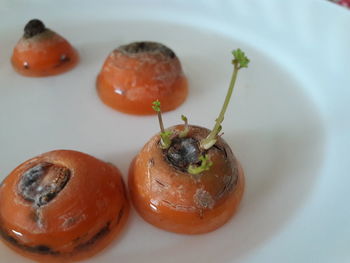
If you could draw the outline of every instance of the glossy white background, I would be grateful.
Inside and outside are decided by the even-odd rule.
[[[350,227],[349,184],[349,133],[350,36],[349,32],[350,12],[326,1],[281,1],[273,0],[251,1],[103,1],[37,1],[8,0],[0,3],[0,179],[4,178],[17,165],[33,156],[54,149],[76,149],[118,165],[126,179],[129,162],[148,138],[158,131],[156,118],[125,115],[109,109],[100,102],[95,91],[95,78],[107,54],[117,46],[136,40],[155,40],[170,46],[180,58],[190,83],[190,93],[186,102],[178,109],[164,115],[165,126],[170,126],[180,122],[180,114],[186,114],[192,124],[212,127],[224,97],[232,69],[230,51],[240,46],[252,60],[249,68],[241,72],[223,127],[224,135],[246,171],[247,188],[239,213],[226,225],[213,233],[197,236],[178,235],[159,230],[142,221],[134,211],[122,236],[105,251],[86,262],[215,262],[219,263],[304,262],[349,262]],[[46,78],[28,78],[16,75],[9,62],[13,46],[21,35],[24,24],[31,18],[40,18],[52,29],[66,37],[79,51],[82,62],[73,70],[63,75]],[[0,243],[0,262],[30,262],[14,254]]]

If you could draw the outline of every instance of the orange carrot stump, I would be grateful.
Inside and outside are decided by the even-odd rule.
[[[72,262],[90,257],[102,250],[120,233],[128,217],[129,205],[120,172],[116,167],[83,153],[69,150],[55,150],[29,160],[20,165],[5,178],[0,187],[0,235],[5,244],[22,255],[40,262]]]
[[[100,98],[105,104],[117,110],[125,113],[141,115],[152,114],[154,113],[149,106],[154,100],[159,99],[164,106],[163,111],[169,111],[174,109],[184,102],[188,93],[187,80],[183,73],[179,59],[171,49],[159,43],[151,42],[135,42],[117,48],[108,56],[97,78],[97,91]]]
[[[233,51],[234,58],[232,62],[234,66],[233,75],[223,107],[214,127],[211,131],[202,127],[188,125],[186,116],[181,116],[185,123],[164,130],[159,100],[153,103],[153,108],[158,114],[161,132],[149,140],[136,157],[130,166],[129,175],[129,187],[131,198],[136,209],[145,220],[157,227],[173,232],[189,234],[198,234],[213,231],[227,222],[235,213],[242,198],[244,187],[244,177],[242,168],[228,145],[219,135],[225,112],[228,105],[239,70],[248,66],[249,60],[240,49]]]
[[[45,26],[39,19],[33,19],[27,23],[24,29],[24,34],[15,47],[12,56],[11,61],[14,68],[17,72],[23,75],[33,77],[41,77],[55,75],[65,72],[73,68],[78,63],[78,54],[68,41],[61,36],[47,28]]]

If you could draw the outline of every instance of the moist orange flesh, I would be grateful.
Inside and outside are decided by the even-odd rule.
[[[183,73],[179,59],[175,56],[170,57],[164,53],[158,52],[151,52],[129,53],[117,48],[107,58],[97,78],[97,91],[100,98],[105,104],[112,108],[125,113],[140,115],[155,114],[151,107],[153,101],[158,100],[161,102],[163,111],[168,111],[173,110],[184,102],[188,94],[188,85],[187,80]]]
[[[21,38],[16,45],[13,51],[11,61],[14,68],[17,72],[25,76],[34,77],[42,77],[60,74],[70,70],[78,63],[79,57],[77,51],[72,47],[68,41],[56,33],[48,29],[46,31],[30,38]]]

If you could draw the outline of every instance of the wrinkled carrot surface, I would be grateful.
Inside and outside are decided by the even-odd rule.
[[[159,146],[160,137],[156,134],[143,148],[136,157],[130,167],[128,184],[131,198],[136,209],[143,218],[154,226],[173,232],[188,234],[199,234],[212,231],[223,225],[234,215],[241,201],[244,189],[244,175],[241,167],[227,144],[220,137],[215,146],[208,151],[209,158],[214,163],[210,170],[197,175],[193,175],[177,170],[165,160],[162,150]],[[188,137],[203,138],[209,133],[208,129],[191,126]],[[180,125],[170,128],[176,132],[182,131],[184,126]]]
[[[107,58],[97,78],[97,92],[102,101],[107,105],[117,110],[125,113],[141,115],[154,114],[154,112],[150,106],[152,102],[158,99],[163,105],[162,111],[169,111],[174,109],[184,102],[188,93],[188,85],[187,80],[183,73],[179,59],[176,57],[169,57],[159,52],[141,52],[135,54],[121,51],[120,49],[115,49]]]
[[[86,154],[79,152],[67,150],[58,150],[49,152],[29,160],[20,165],[5,178],[0,188],[0,233],[4,243],[22,255],[40,262],[68,262],[80,260],[93,256],[107,246],[121,231],[127,219],[129,211],[129,205],[121,176],[119,170],[115,167]],[[19,192],[18,187],[22,175],[31,168],[38,164],[44,162],[68,168],[71,173],[70,179],[62,190],[48,203],[39,207],[35,206],[32,202],[24,199]]]

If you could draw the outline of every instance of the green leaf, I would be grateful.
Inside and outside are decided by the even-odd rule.
[[[161,112],[160,111],[161,104],[159,100],[155,100],[157,101],[153,101],[152,104],[152,109],[157,112]]]
[[[244,68],[248,67],[248,65],[250,61],[242,50],[238,49],[237,49],[233,51],[232,52],[232,53],[234,57],[233,64],[238,64],[239,68]]]
[[[210,161],[208,155],[203,155],[205,156],[200,156],[199,159],[201,161],[201,165],[199,166],[193,165],[191,164],[188,168],[188,172],[191,174],[197,174],[201,173],[210,169],[210,168],[213,164],[214,163]]]

